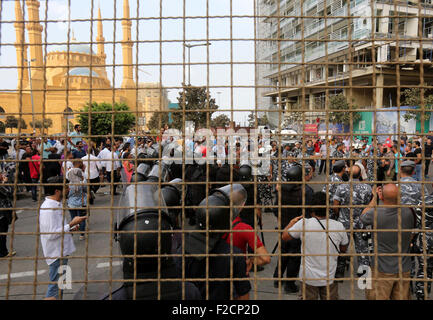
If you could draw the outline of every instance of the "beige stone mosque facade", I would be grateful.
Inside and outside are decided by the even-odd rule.
[[[30,133],[34,131],[30,123],[34,120],[39,120],[43,118],[51,118],[54,125],[46,130],[47,134],[65,133],[68,127],[68,121],[73,124],[77,123],[77,113],[68,119],[68,113],[80,111],[88,101],[102,103],[123,102],[133,111],[138,118],[151,119],[151,111],[160,110],[160,106],[167,108],[169,103],[165,89],[160,87],[159,83],[149,83],[136,85],[133,76],[133,44],[131,40],[131,27],[132,23],[129,19],[129,0],[123,0],[122,41],[123,79],[120,88],[114,88],[107,77],[103,30],[100,8],[98,11],[96,44],[97,52],[93,53],[89,44],[81,44],[74,39],[68,44],[50,48],[45,57],[43,54],[42,37],[43,28],[39,19],[39,1],[33,0],[27,0],[25,4],[28,12],[28,21],[24,21],[23,12],[20,1],[15,1],[15,21],[16,40],[15,44],[17,61],[18,82],[16,91],[0,92],[0,106],[4,111],[6,115],[13,115],[18,118],[20,113],[27,124],[27,129],[20,131],[24,133]],[[138,121],[140,131],[145,129],[142,121]],[[28,34],[28,43],[25,42],[25,29]],[[147,90],[151,90],[152,99],[149,99]],[[27,54],[28,48],[30,53],[29,58]],[[31,73],[29,77],[29,68]]]

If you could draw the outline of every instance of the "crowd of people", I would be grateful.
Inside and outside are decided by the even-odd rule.
[[[281,231],[280,256],[274,272],[274,287],[282,286],[287,294],[299,293],[300,288],[294,279],[299,278],[305,282],[305,299],[338,299],[338,282],[346,275],[350,258],[346,254],[350,241],[354,244],[357,276],[373,275],[373,288],[366,291],[367,299],[411,299],[410,290],[420,299],[425,299],[425,293],[430,290],[430,281],[425,289],[424,273],[425,265],[428,279],[432,278],[433,258],[411,257],[408,253],[419,252],[429,255],[433,249],[433,236],[428,232],[369,232],[367,228],[382,229],[412,229],[433,226],[433,208],[413,210],[417,206],[433,204],[433,198],[422,183],[422,169],[424,164],[424,179],[428,179],[428,173],[433,147],[433,136],[408,138],[404,133],[399,142],[390,136],[380,144],[377,139],[342,137],[322,138],[318,137],[304,138],[295,143],[280,144],[278,136],[270,136],[270,162],[268,168],[241,159],[243,147],[239,140],[234,146],[234,165],[218,161],[210,165],[194,163],[186,165],[177,163],[164,164],[160,161],[162,150],[174,138],[163,134],[169,128],[161,128],[160,135],[113,139],[107,138],[97,143],[85,138],[78,124],[68,138],[49,138],[15,141],[10,159],[19,159],[13,175],[8,162],[1,161],[3,172],[0,181],[4,183],[16,176],[35,202],[46,195],[40,210],[40,232],[45,233],[60,232],[41,236],[42,247],[50,269],[50,284],[46,298],[58,298],[57,271],[75,249],[72,238],[66,240],[61,253],[61,232],[77,231],[83,241],[89,229],[85,219],[101,185],[110,183],[110,195],[116,195],[120,186],[124,194],[121,205],[135,207],[135,211],[116,223],[116,231],[133,231],[137,222],[140,230],[181,229],[183,216],[198,231],[232,229],[232,233],[216,232],[187,234],[184,248],[179,234],[162,233],[161,249],[152,234],[142,233],[131,238],[127,233],[118,233],[117,238],[123,255],[185,253],[199,256],[184,258],[164,258],[161,278],[180,277],[185,270],[184,277],[198,280],[187,283],[186,296],[182,296],[182,282],[163,282],[161,297],[196,299],[248,299],[251,288],[248,278],[249,272],[260,272],[272,259],[257,231],[262,227],[262,213],[268,211],[276,216],[277,228]],[[158,258],[124,258],[124,279],[156,277]],[[206,138],[185,140],[184,144],[203,157],[212,152],[218,160],[230,153],[228,140],[222,147],[214,143],[210,150]],[[0,206],[5,209],[0,214],[1,232],[7,232],[12,216],[12,187],[0,186]],[[136,293],[139,298],[157,298],[157,283],[137,283]],[[329,174],[322,191],[316,192],[307,183],[316,175]],[[116,299],[132,298],[131,283],[126,283],[109,297]],[[205,282],[200,280],[206,278],[234,278],[234,292],[230,292],[230,281],[210,281],[207,295]],[[64,226],[61,217],[64,196],[70,213],[71,222]],[[163,183],[161,193],[164,201],[149,202],[158,192],[156,184],[139,184],[146,181]],[[158,210],[138,210],[141,201],[144,207],[165,207],[163,221],[159,221]],[[1,236],[0,247],[2,257],[17,254],[6,249],[6,236]],[[258,149],[263,153],[267,141],[259,134]],[[203,254],[223,254],[209,258],[208,275]],[[205,208],[211,206],[234,206],[233,210],[226,208]],[[414,279],[414,287],[409,280],[400,281],[401,276]],[[244,254],[235,256],[231,266],[229,253]],[[0,139],[0,157],[3,149],[8,147]],[[186,206],[184,216],[178,206]],[[377,247],[370,246],[376,236]],[[376,207],[380,204],[393,207]],[[136,198],[136,203],[126,203]],[[376,260],[373,253],[380,254]]]

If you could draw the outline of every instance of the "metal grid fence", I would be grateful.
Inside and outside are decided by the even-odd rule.
[[[270,171],[241,184],[254,186],[254,203],[242,207],[261,211],[261,215],[254,214],[254,230],[266,240],[272,262],[260,273],[256,263],[247,277],[251,285],[249,297],[253,299],[288,299],[283,289],[286,280],[299,280],[302,298],[306,298],[306,258],[325,255],[326,291],[329,296],[334,275],[330,271],[335,256],[349,257],[349,269],[341,280],[339,296],[345,299],[363,299],[368,280],[359,281],[357,257],[368,257],[377,267],[380,256],[398,257],[397,272],[391,277],[401,284],[417,280],[414,274],[407,276],[403,261],[409,255],[413,261],[412,270],[421,271],[418,280],[430,285],[429,271],[431,256],[428,199],[431,187],[427,172],[431,156],[424,153],[430,132],[432,35],[428,33],[433,17],[433,7],[425,1],[280,1],[264,0],[242,1],[142,1],[112,0],[97,4],[94,0],[42,1],[0,1],[1,82],[0,103],[4,113],[5,138],[20,148],[9,150],[2,163],[3,188],[9,188],[2,210],[6,215],[13,211],[13,220],[2,234],[6,235],[8,252],[18,252],[0,260],[0,288],[3,299],[41,299],[50,281],[42,248],[39,215],[45,194],[47,167],[59,164],[64,195],[77,186],[86,186],[82,201],[88,224],[84,231],[61,231],[50,234],[60,236],[62,249],[67,234],[73,234],[76,251],[68,257],[72,272],[72,288],[63,291],[70,299],[79,291],[83,299],[110,294],[123,283],[132,283],[134,300],[137,286],[143,281],[156,281],[158,290],[155,298],[161,299],[161,283],[181,280],[185,299],[185,282],[204,283],[203,299],[210,299],[213,282],[229,282],[231,298],[236,298],[236,282],[245,278],[235,278],[236,257],[246,257],[245,253],[236,253],[230,240],[230,267],[225,278],[210,279],[213,257],[224,254],[205,253],[205,277],[200,279],[188,275],[185,264],[192,255],[185,252],[187,236],[201,231],[188,225],[187,211],[200,206],[184,203],[188,188],[194,185],[205,185],[205,199],[209,198],[212,186],[237,183],[235,175],[247,150],[235,145],[244,141],[261,139],[262,145],[256,147],[256,161],[266,153],[258,149],[273,141],[281,151],[270,159]],[[136,211],[152,209],[158,213],[160,227],[166,206],[161,204],[163,187],[170,181],[161,177],[156,181],[158,205],[147,207],[139,206],[140,196],[135,188],[135,204],[127,207],[116,194],[114,185],[123,193],[131,185],[151,185],[151,182],[121,181],[113,169],[99,181],[79,183],[68,181],[66,172],[72,131],[69,120],[87,127],[80,137],[93,151],[103,151],[97,143],[111,141],[110,159],[102,160],[110,168],[122,161],[120,170],[130,167],[137,168],[142,159],[133,154],[128,164],[113,155],[130,138],[146,137],[146,144],[152,139],[157,153],[148,158],[164,171],[162,138],[178,137],[181,156],[171,155],[171,160],[180,160],[181,201],[169,210],[179,209],[178,228],[164,232],[159,226],[156,254],[139,255],[137,235],[151,232],[137,229],[139,214],[134,215],[134,255],[122,255],[114,236],[132,232],[113,230],[121,210],[131,209]],[[272,132],[260,131],[260,138],[227,123],[236,131],[227,139],[234,154],[227,182],[210,177],[216,159],[206,165],[206,180],[194,183],[187,175],[188,121],[195,121],[195,129],[222,127],[214,123],[211,114],[216,111],[234,122],[244,121],[251,112],[251,128],[258,128],[265,114]],[[284,215],[290,209],[300,208],[304,218],[317,208],[308,203],[307,184],[317,191],[324,187],[327,195],[325,228],[301,233],[301,252],[281,252]],[[374,204],[375,222],[369,231],[373,236],[373,251],[357,252],[353,246],[354,235],[367,232],[359,227],[356,208],[365,209],[377,195],[378,186],[395,183],[398,187],[397,204]],[[419,202],[402,203],[405,195],[415,201],[415,196],[402,194],[401,164],[407,157],[399,153],[401,138],[406,142],[420,140],[422,151],[418,159],[421,180],[410,182],[410,187],[421,184]],[[328,173],[330,164],[341,158],[350,166],[356,161],[371,162],[373,175],[357,183],[350,172],[349,182],[332,182]],[[331,186],[349,185],[349,202],[340,206],[349,210],[349,226],[347,230],[330,229],[331,210],[337,206],[330,194]],[[330,237],[326,236],[326,252],[307,254],[308,236],[313,232],[332,234],[347,233],[351,239],[347,253],[334,253]],[[285,204],[285,191],[273,192],[268,200],[262,190],[284,190],[284,184],[302,185],[301,204]],[[156,277],[140,278],[136,263],[140,257],[158,257]],[[52,140],[66,139],[61,159],[46,157],[45,145],[59,127],[61,134]],[[397,227],[377,228],[378,208],[397,208]],[[179,278],[162,278],[163,258],[178,257],[183,263]],[[379,253],[379,233],[397,232],[397,253]],[[290,144],[284,131],[290,124],[296,131],[293,139],[302,142],[299,156],[282,154],[283,145]],[[285,166],[289,161],[302,163],[302,182],[284,182]],[[299,257],[302,262],[299,275],[288,277],[283,274],[282,261],[286,257]],[[179,239],[180,252],[162,253],[161,240],[165,232]],[[329,141],[347,137],[351,142],[344,156],[333,156]],[[405,231],[421,236],[419,252],[404,252]],[[325,154],[307,153],[307,139],[323,138],[328,147]],[[408,228],[403,228],[404,208],[418,208],[418,225]],[[326,162],[325,177],[317,175],[310,182],[305,162],[319,165],[319,160]],[[377,177],[383,162],[389,160],[397,168],[394,179]],[[124,279],[121,271],[123,258],[132,258],[136,267],[132,279]],[[397,152],[382,154],[379,146],[390,136],[399,143]],[[371,152],[359,155],[354,144],[364,135],[372,147]],[[153,72],[157,85],[139,85],[143,68]],[[355,188],[360,183],[371,187],[368,201],[360,202]],[[24,180],[21,173],[37,161],[37,180]],[[71,207],[65,195],[62,199],[63,224],[69,223]],[[226,230],[210,230],[208,214],[204,228],[208,242],[212,233],[233,233],[232,226]],[[177,109],[168,109],[167,90],[172,98],[179,92]],[[27,144],[41,153],[41,159],[31,158],[25,149]],[[230,222],[236,217],[236,205],[232,198],[230,204],[219,208],[230,208]],[[135,118],[126,129],[117,126],[129,114]],[[84,161],[87,176],[91,175],[92,162],[102,162],[97,158]],[[108,110],[83,108],[93,103],[111,105]],[[204,100],[193,101],[192,92],[203,88]],[[168,113],[175,121],[168,125],[179,132],[160,131],[168,122]],[[30,188],[38,188],[36,202],[30,201]],[[337,131],[335,124],[338,120],[346,123],[346,130]],[[257,257],[257,237],[248,258]],[[334,102],[339,92],[345,95],[341,106]],[[373,268],[372,283],[383,279]],[[127,104],[128,110],[112,108],[117,103]],[[101,187],[92,205],[92,189]],[[201,46],[200,53],[191,55],[191,48]],[[324,109],[314,103],[317,99],[324,100]],[[315,126],[315,132],[307,131],[307,124]],[[371,121],[364,131],[359,124]],[[424,295],[428,297],[428,285],[423,285]],[[204,200],[206,211],[213,207]],[[85,234],[84,241],[77,241],[80,234]],[[412,120],[405,121],[404,115],[412,115]],[[156,98],[153,106],[149,104],[152,96]],[[207,144],[208,156],[213,145]],[[21,146],[27,155],[22,158]],[[94,126],[105,133],[92,130]],[[105,113],[111,116],[100,120]]]

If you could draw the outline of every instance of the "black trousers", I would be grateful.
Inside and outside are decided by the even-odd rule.
[[[0,235],[0,257],[2,257],[7,256],[9,252],[8,251],[6,243],[7,243],[7,236],[5,235]],[[0,233],[7,233],[9,225],[7,220],[4,216],[3,218],[0,218]]]
[[[325,174],[326,172],[326,158],[324,161],[323,158],[320,162],[319,173],[320,174],[322,173],[322,169]]]
[[[293,278],[297,278],[299,273],[301,258],[300,256],[281,256],[281,277]],[[301,241],[298,239],[293,239],[288,241],[281,241],[281,253],[283,254],[292,253],[290,254],[297,253],[301,253]],[[274,278],[279,277],[278,262],[276,268],[274,272]],[[286,273],[286,276],[283,275]],[[294,281],[295,280],[289,280]]]
[[[90,178],[90,183],[94,184],[99,183],[96,185],[91,185],[91,188],[90,189],[95,193],[99,190],[100,186],[100,179],[98,176],[97,178],[91,179]],[[110,177],[111,179],[111,175],[110,173]]]
[[[118,174],[117,175],[117,170],[113,172],[113,176],[114,180],[113,183],[116,183],[120,181],[120,178]],[[111,171],[106,171],[106,176],[107,180],[111,185],[112,180],[111,179]],[[117,185],[118,184],[113,184],[113,193],[116,193]]]
[[[424,175],[427,176],[428,176],[430,163],[431,163],[431,160],[425,160],[425,171]],[[429,157],[431,157],[430,155]]]

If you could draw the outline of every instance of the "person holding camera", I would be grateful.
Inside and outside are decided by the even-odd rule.
[[[39,215],[39,222],[40,236],[42,247],[46,262],[49,266],[49,275],[51,284],[48,285],[46,296],[46,300],[55,300],[59,298],[59,290],[57,282],[59,277],[58,271],[61,264],[66,265],[68,261],[67,256],[71,255],[75,250],[72,236],[69,232],[78,230],[79,225],[88,218],[85,216],[76,216],[69,223],[64,224],[65,217],[62,202],[63,196],[68,193],[68,185],[65,186],[65,194],[63,190],[63,178],[59,176],[48,178],[47,196],[40,208]]]
[[[337,262],[338,254],[346,252],[349,242],[345,228],[341,222],[331,219],[326,218],[327,212],[326,205],[327,207],[326,193],[322,192],[315,192],[313,198],[313,206],[311,210],[311,218],[302,219],[302,216],[294,217],[285,228],[282,235],[282,241],[289,241],[297,238],[305,242],[301,247],[305,258],[301,260],[301,265],[299,271],[299,278],[308,280],[304,280],[305,284],[305,300],[316,300],[320,297],[321,300],[338,300],[338,284],[334,280],[337,267]],[[326,230],[334,230],[328,234]],[[326,293],[329,285],[329,295]],[[319,230],[323,230],[323,232],[316,232]]]
[[[7,233],[10,225],[13,219],[13,211],[9,208],[12,208],[12,202],[13,192],[12,187],[8,186],[2,186],[0,188],[0,209],[1,207],[0,216],[0,233]],[[10,257],[16,255],[16,251],[9,252],[6,243],[7,239],[7,235],[0,235],[0,258],[6,257]],[[2,184],[7,183],[9,178],[4,174],[0,174],[0,181]]]

